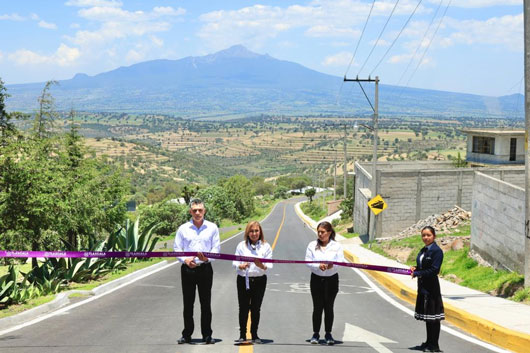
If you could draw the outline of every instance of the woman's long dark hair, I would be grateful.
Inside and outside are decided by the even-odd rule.
[[[433,236],[436,237],[436,233],[434,228],[431,226],[426,226],[421,229],[421,233],[425,230],[426,230],[430,231]]]
[[[326,230],[331,232],[329,240],[335,240],[335,236],[336,234],[334,229],[331,223],[326,221],[322,221],[324,222],[319,223],[317,227],[317,233],[319,228],[322,228]],[[323,245],[320,239],[317,239],[317,248],[318,248]]]

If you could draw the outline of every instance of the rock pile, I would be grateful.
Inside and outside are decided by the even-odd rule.
[[[457,206],[454,207],[454,208],[444,213],[437,215],[432,215],[422,220],[400,232],[394,239],[408,237],[420,233],[421,229],[426,226],[431,226],[435,228],[436,232],[444,233],[459,226],[463,222],[471,220],[471,212],[465,210]]]

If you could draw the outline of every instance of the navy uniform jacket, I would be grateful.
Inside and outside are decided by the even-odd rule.
[[[440,295],[441,292],[438,277],[443,260],[443,252],[439,246],[434,242],[431,247],[425,252],[422,263],[420,268],[420,257],[422,252],[419,253],[416,260],[417,266],[413,276],[418,277],[418,293],[433,296]]]

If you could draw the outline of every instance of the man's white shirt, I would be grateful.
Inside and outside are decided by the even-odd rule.
[[[206,220],[204,220],[202,225],[198,229],[194,224],[192,220],[181,225],[176,232],[173,248],[175,252],[203,252],[220,253],[220,241],[219,230],[216,224]],[[202,262],[196,256],[195,261],[199,266]],[[187,257],[178,257],[178,261],[183,262]],[[209,261],[213,261],[213,259],[209,259]]]

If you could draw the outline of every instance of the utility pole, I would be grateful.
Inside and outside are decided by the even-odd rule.
[[[343,175],[344,184],[343,197],[345,200],[347,196],[347,139],[346,141],[347,135],[347,128],[345,124],[344,127],[344,137],[343,141],[344,155]]]
[[[525,237],[524,241],[525,245],[524,268],[524,287],[530,287],[530,204],[530,197],[529,193],[530,185],[530,155],[528,152],[528,135],[530,131],[530,76],[529,72],[530,68],[530,0],[524,0],[524,79],[525,127],[525,142],[524,146],[525,154],[525,210],[524,229]]]
[[[322,175],[322,190],[325,190],[326,186],[326,171],[324,171]],[[326,204],[326,192],[324,191],[322,191],[322,207],[325,211],[326,207],[325,206]],[[327,211],[326,214],[327,216]]]
[[[369,75],[368,79],[359,79],[357,76],[356,79],[348,79],[344,77],[344,82],[357,82],[361,88],[365,96],[372,107],[374,112],[373,117],[373,124],[372,128],[373,142],[372,173],[371,198],[377,196],[377,155],[378,133],[378,91],[379,77],[377,76],[372,80]],[[373,107],[361,84],[361,82],[375,82],[375,102]],[[370,214],[373,220],[371,223],[371,229],[369,232],[369,241],[371,242],[376,238],[378,215]],[[525,1],[530,1],[530,0],[525,0]]]
[[[336,200],[336,181],[337,163],[337,151],[335,148],[334,159],[334,200]]]

